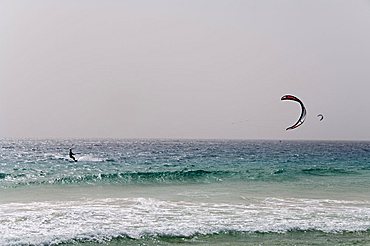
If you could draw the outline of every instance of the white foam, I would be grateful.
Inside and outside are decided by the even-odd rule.
[[[90,162],[101,162],[105,160],[106,159],[99,158],[92,155],[86,155],[80,156],[76,155],[79,157],[75,158],[79,161]],[[52,153],[46,153],[42,156],[45,158],[42,160],[47,160],[45,159],[50,158],[58,160],[71,160],[71,159],[68,155],[64,155]]]
[[[101,242],[119,236],[128,236],[134,238],[155,235],[180,236],[191,236],[195,234],[202,234],[215,233],[223,231],[250,232],[285,232],[291,230],[319,230],[324,232],[365,231],[370,229],[370,203],[366,201],[350,201],[270,198],[253,203],[243,204],[211,203],[197,203],[177,201],[166,201],[148,198],[113,198],[107,199],[21,203],[0,204],[0,245],[49,244],[55,244],[79,239],[86,240],[93,240]]]
[[[87,155],[83,156],[77,158],[78,161],[89,162],[103,162],[104,160],[104,159],[92,156],[93,155]]]

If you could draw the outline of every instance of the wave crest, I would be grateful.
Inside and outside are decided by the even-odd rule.
[[[69,183],[92,182],[122,183],[148,184],[151,183],[173,183],[196,182],[196,183],[203,182],[210,182],[219,181],[226,176],[230,176],[234,173],[226,171],[215,171],[195,170],[190,171],[180,171],[148,172],[117,173],[105,173],[93,174],[81,176],[63,177],[55,179],[52,183]]]

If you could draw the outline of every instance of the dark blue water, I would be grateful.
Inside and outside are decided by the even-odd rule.
[[[297,181],[315,176],[325,177],[342,176],[356,177],[360,178],[370,170],[370,144],[366,142],[294,142],[266,141],[212,141],[170,140],[166,141],[154,140],[86,140],[62,141],[50,140],[40,141],[26,140],[8,141],[2,140],[1,144],[0,175],[0,186],[5,188],[11,186],[39,184],[70,183],[122,183],[126,184],[147,183],[168,183],[217,182],[221,179],[225,181],[237,180],[249,182],[258,181]],[[69,162],[68,150],[72,146],[79,162]]]

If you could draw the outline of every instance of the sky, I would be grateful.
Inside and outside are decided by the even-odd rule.
[[[0,0],[0,138],[162,138],[219,139],[293,139],[324,140],[370,140],[370,0],[364,0],[190,0]],[[294,130],[286,131],[287,127],[295,123],[300,115],[299,103],[279,100],[285,94],[295,95],[303,101],[307,109],[306,123]],[[319,121],[317,114],[324,114],[324,121]]]

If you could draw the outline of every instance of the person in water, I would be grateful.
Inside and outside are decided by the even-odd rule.
[[[76,154],[73,153],[71,147],[69,150],[69,157],[75,161],[76,163],[77,161],[74,156]]]

